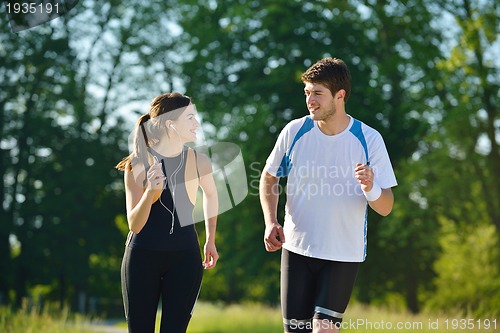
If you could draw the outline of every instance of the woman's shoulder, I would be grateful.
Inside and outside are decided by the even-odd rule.
[[[128,164],[124,171],[124,175],[125,181],[129,184],[134,184],[138,186],[143,187],[145,184],[146,175],[147,171],[145,164],[140,162],[138,158],[131,158]]]
[[[204,174],[212,172],[212,163],[210,159],[207,155],[192,148],[188,148],[194,153],[197,167],[200,172],[200,174]]]

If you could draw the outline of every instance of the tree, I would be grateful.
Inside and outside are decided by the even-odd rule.
[[[420,212],[440,230],[440,252],[436,252],[437,261],[434,267],[436,285],[429,289],[439,296],[432,297],[429,303],[439,304],[444,308],[449,308],[449,303],[459,306],[468,306],[470,310],[478,311],[478,303],[472,294],[490,296],[492,300],[484,300],[483,305],[492,306],[499,297],[498,291],[494,292],[495,278],[498,260],[485,259],[482,254],[471,247],[474,242],[496,243],[497,250],[500,246],[498,238],[485,233],[482,240],[481,232],[493,225],[498,235],[500,218],[498,180],[495,175],[500,166],[498,138],[499,94],[500,83],[498,58],[495,54],[499,35],[498,21],[500,16],[499,6],[493,1],[477,2],[465,1],[438,1],[441,11],[450,23],[456,23],[456,29],[450,29],[446,42],[452,46],[444,59],[437,62],[436,69],[439,75],[435,81],[436,93],[429,96],[426,100],[429,110],[427,117],[432,130],[421,142],[406,170],[418,170],[417,181],[412,181],[413,189],[410,193],[412,199],[423,206]],[[468,267],[465,271],[463,262],[444,263],[452,256],[453,251],[466,252],[468,261],[481,263],[483,272],[490,272],[493,276],[484,275],[474,291],[469,288],[463,292],[456,292],[457,282],[467,280],[467,275],[474,276],[477,267]],[[451,230],[463,230],[470,234],[453,236]],[[438,221],[447,221],[443,228]],[[464,246],[458,246],[457,242],[464,242]],[[457,270],[464,272],[457,276]],[[489,310],[482,308],[483,313]]]
[[[440,222],[442,228],[440,240],[442,252],[435,263],[435,270],[439,273],[435,279],[436,290],[429,295],[426,305],[430,310],[436,310],[454,312],[458,312],[465,316],[472,315],[478,318],[497,318],[500,313],[500,283],[498,263],[500,259],[497,245],[498,241],[495,226],[490,224],[472,225],[471,224],[461,227],[452,221],[442,218]]]
[[[437,109],[442,129],[439,135],[452,160],[461,161],[467,160],[471,165],[466,177],[473,182],[477,182],[482,189],[477,198],[479,202],[483,202],[487,217],[500,233],[500,182],[495,175],[500,165],[500,149],[498,141],[499,132],[497,123],[499,115],[500,81],[498,74],[500,65],[495,57],[495,48],[499,38],[500,29],[497,24],[500,17],[500,6],[493,1],[474,3],[468,0],[442,3],[442,8],[452,15],[459,28],[456,38],[457,42],[447,59],[439,63],[442,76],[439,83],[439,99],[441,108]],[[454,216],[453,220],[460,220],[460,216]],[[477,196],[471,196],[469,200],[475,200]],[[456,186],[461,187],[462,181]]]

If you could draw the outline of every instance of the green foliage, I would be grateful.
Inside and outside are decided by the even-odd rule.
[[[472,315],[477,318],[500,317],[500,275],[498,263],[500,259],[498,248],[498,236],[493,225],[470,225],[459,228],[453,222],[443,218],[441,224],[441,231],[440,244],[442,248],[442,253],[434,264],[437,275],[435,284],[437,290],[430,295],[427,306],[432,310],[453,311],[460,311],[465,315]]]

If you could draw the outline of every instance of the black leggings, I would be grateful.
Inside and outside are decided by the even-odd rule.
[[[156,317],[160,295],[162,303],[162,311],[160,333],[182,333],[186,332],[200,289],[203,271],[200,249],[181,251],[153,251],[126,247],[121,268],[122,291],[125,311],[125,316],[127,320],[129,333],[154,333]]]

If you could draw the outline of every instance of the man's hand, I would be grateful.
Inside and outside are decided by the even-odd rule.
[[[361,185],[361,189],[366,192],[368,192],[372,189],[374,178],[374,173],[372,169],[369,165],[357,163],[355,169],[354,168],[355,176],[355,177],[360,185]]]
[[[285,242],[285,238],[282,226],[277,222],[270,224],[266,224],[266,228],[264,238],[264,242],[266,251],[270,252],[274,252],[282,248],[282,244]]]

